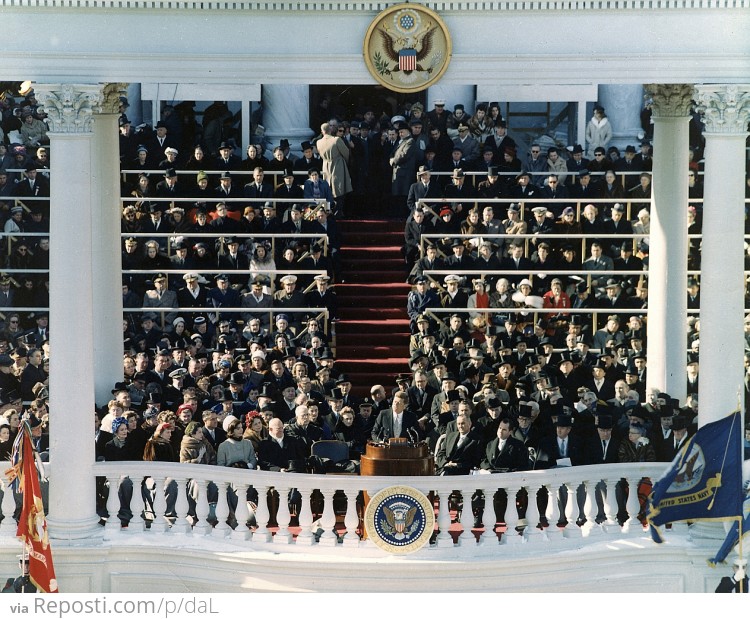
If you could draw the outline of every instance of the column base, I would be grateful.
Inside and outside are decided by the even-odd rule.
[[[93,540],[103,541],[104,529],[99,523],[99,518],[95,516],[74,520],[59,520],[49,517],[47,518],[47,522],[50,539],[54,541],[56,545],[75,545],[80,541],[86,540],[89,542]]]

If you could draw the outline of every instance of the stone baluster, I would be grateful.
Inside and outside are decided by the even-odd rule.
[[[276,544],[289,544],[292,540],[292,535],[288,528],[291,517],[288,498],[289,494],[289,488],[285,486],[280,486],[276,488],[279,497],[278,502],[278,510],[276,518],[278,526],[278,530],[274,537],[273,542]]]
[[[120,507],[119,490],[120,483],[125,477],[117,475],[107,478],[109,489],[106,505],[108,516],[105,526],[105,539],[111,539],[121,531],[121,522],[117,515]]]
[[[175,510],[176,514],[175,521],[170,531],[178,534],[186,534],[192,531],[191,523],[187,519],[189,507],[187,497],[191,481],[185,478],[174,478],[177,489],[177,498],[175,506]]]
[[[271,543],[272,535],[268,528],[268,525],[270,516],[268,504],[268,496],[269,490],[272,491],[274,489],[262,484],[255,486],[258,493],[258,502],[255,515],[257,527],[253,534],[253,543]]]
[[[449,499],[451,492],[449,489],[438,492],[439,500],[438,524],[439,532],[436,541],[438,547],[452,547],[454,543],[449,531],[451,523],[451,518],[449,510]]]
[[[358,491],[354,490],[350,490],[347,495],[347,509],[344,521],[346,528],[346,534],[343,542],[345,546],[359,546],[360,540],[357,530],[359,523],[359,515],[357,511],[357,501]]]
[[[311,508],[311,491],[306,489],[299,489],[302,499],[300,513],[298,516],[300,532],[296,539],[296,545],[310,545],[315,544],[316,540],[312,530],[313,522],[313,516]]]
[[[216,482],[218,490],[218,499],[216,509],[216,513],[217,523],[212,532],[212,535],[221,538],[227,537],[232,529],[227,522],[230,512],[230,508],[228,502],[228,490],[232,485],[226,482]]]
[[[338,541],[338,537],[335,532],[335,525],[336,519],[332,501],[337,490],[333,489],[321,489],[324,499],[324,510],[321,519],[322,534],[320,535],[319,542],[324,545],[335,545]]]
[[[540,541],[542,537],[542,531],[539,527],[540,521],[540,517],[537,499],[539,490],[539,486],[530,484],[525,487],[528,497],[528,503],[526,511],[526,517],[527,525],[523,533],[525,539],[530,542]]]
[[[623,532],[640,535],[643,531],[642,525],[637,516],[640,510],[640,503],[638,497],[638,485],[640,478],[635,479],[627,478],[628,494],[626,504],[626,509],[628,514],[628,518],[623,525]]]
[[[502,544],[513,545],[521,543],[523,539],[516,529],[519,521],[516,500],[517,502],[517,496],[521,486],[517,484],[509,484],[505,489],[507,496],[507,503],[505,511],[504,519],[506,527],[506,531],[502,539]]]
[[[196,514],[198,521],[194,528],[194,533],[198,533],[204,535],[210,534],[213,527],[208,521],[210,510],[207,493],[208,481],[201,479],[196,481],[198,488],[198,497],[196,503]]]
[[[247,500],[247,492],[249,484],[236,484],[237,496],[238,500],[237,507],[235,511],[235,516],[237,523],[236,529],[230,535],[233,540],[239,540],[244,541],[248,539],[251,535],[247,525],[250,515]]]

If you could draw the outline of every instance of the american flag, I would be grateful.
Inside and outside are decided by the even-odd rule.
[[[399,53],[399,69],[402,71],[412,71],[416,70],[416,49],[402,49]]]

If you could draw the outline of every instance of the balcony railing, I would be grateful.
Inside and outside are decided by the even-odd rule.
[[[306,547],[316,551],[325,547],[360,549],[375,548],[372,542],[362,538],[363,525],[357,499],[362,492],[370,496],[392,485],[409,485],[434,499],[436,528],[432,543],[418,552],[427,553],[434,548],[451,548],[461,557],[495,546],[570,540],[571,548],[581,544],[581,538],[599,540],[627,535],[642,536],[645,528],[638,516],[642,510],[636,489],[646,479],[657,479],[667,463],[593,465],[513,473],[442,477],[372,477],[281,473],[212,466],[146,462],[95,463],[93,473],[107,480],[109,487],[105,537],[115,542],[140,533],[166,540],[176,535],[208,535],[237,542],[238,548],[271,549]],[[116,515],[123,506],[115,489],[125,480],[133,480],[135,486],[129,506],[134,516],[125,528]],[[246,500],[239,500],[234,516],[235,529],[226,524],[231,512],[226,490],[231,487],[243,499],[250,487],[258,494],[257,507]],[[479,490],[485,497],[481,528],[472,529],[471,497]],[[153,520],[141,516],[151,512],[140,491],[141,479],[154,479]],[[301,509],[293,526],[288,495],[293,488],[299,493]],[[491,497],[498,491],[508,497],[505,512],[496,516]],[[449,506],[457,498],[464,502],[459,521],[452,526]],[[194,517],[189,517],[188,488],[198,489]],[[214,507],[208,503],[209,483],[218,489],[218,500]],[[11,514],[15,503],[7,495],[2,504],[3,514]],[[7,518],[0,525],[0,534],[13,535],[16,527],[6,525]],[[167,514],[167,495],[174,506],[174,514]],[[208,523],[209,514],[215,514],[215,526]],[[277,499],[268,501],[269,493],[276,493]]]

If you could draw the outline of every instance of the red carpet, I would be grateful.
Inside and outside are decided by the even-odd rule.
[[[340,279],[344,282],[336,285],[339,309],[339,320],[336,324],[336,348],[337,366],[348,375],[353,385],[353,392],[359,397],[368,395],[372,384],[383,384],[388,391],[395,386],[394,375],[408,370],[409,321],[406,312],[406,299],[411,286],[405,283],[405,266],[401,251],[404,223],[399,221],[379,220],[343,220],[339,222],[344,242],[340,253],[342,266]]]

